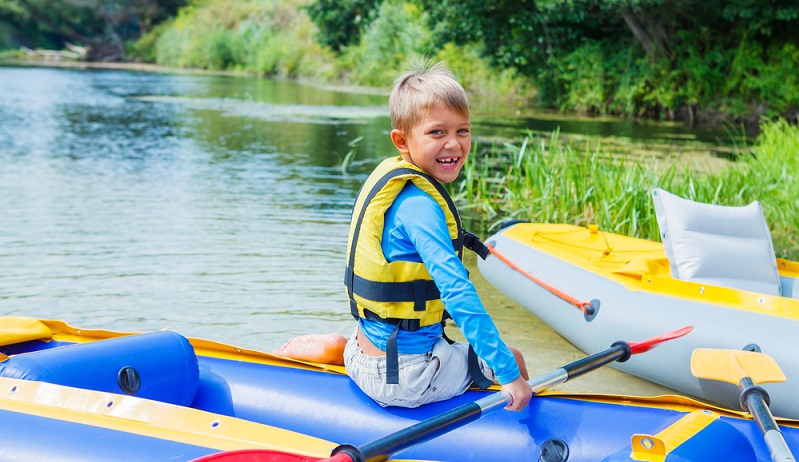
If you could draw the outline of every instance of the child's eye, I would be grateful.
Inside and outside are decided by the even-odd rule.
[[[458,129],[458,133],[466,134],[470,133],[470,129],[468,128],[463,128],[459,130]]]

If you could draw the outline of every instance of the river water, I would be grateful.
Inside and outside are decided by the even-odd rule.
[[[188,336],[206,338],[270,352],[296,334],[336,332],[348,335],[353,326],[342,285],[345,249],[352,202],[360,184],[379,159],[393,154],[385,96],[341,91],[285,81],[205,75],[175,75],[114,70],[0,67],[0,315],[20,315],[63,320],[77,327],[137,331],[169,328]],[[623,121],[572,121],[549,117],[518,116],[478,101],[473,114],[473,132],[487,139],[558,128],[566,134],[612,136],[621,142],[666,149],[678,144],[685,150],[708,150],[718,135],[666,125],[641,125]],[[482,280],[472,259],[468,261],[476,284],[507,342],[523,350],[533,374],[548,371],[582,356],[580,352]],[[651,394],[666,389],[606,368],[563,387],[575,391]],[[355,160],[345,172],[340,166],[355,140]]]

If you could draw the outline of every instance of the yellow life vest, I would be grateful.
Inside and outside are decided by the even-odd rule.
[[[412,181],[415,185],[428,194],[439,204],[444,212],[454,250],[462,259],[463,237],[459,215],[449,195],[440,183],[417,167],[399,157],[385,159],[369,177],[361,189],[355,202],[349,236],[345,281],[353,316],[397,324],[403,329],[413,331],[442,321],[445,309],[438,290],[423,263],[406,261],[387,262],[381,246],[385,214],[408,181]]]

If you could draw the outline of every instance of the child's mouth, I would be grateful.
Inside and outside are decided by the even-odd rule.
[[[444,167],[454,167],[457,163],[459,159],[456,157],[449,157],[445,158],[441,158],[437,159],[435,161]]]

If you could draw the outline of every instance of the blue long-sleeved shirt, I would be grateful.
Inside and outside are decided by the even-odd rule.
[[[447,310],[477,354],[489,364],[500,384],[505,384],[517,378],[520,373],[513,354],[501,340],[497,328],[486,311],[460,259],[454,251],[447,227],[444,212],[435,200],[409,181],[386,213],[382,244],[383,252],[388,261],[406,261],[423,262],[440,291],[442,300]],[[415,332],[400,330],[397,337],[398,351],[402,353],[425,353],[431,350],[444,329],[438,324],[426,326]],[[361,330],[375,346],[385,351],[388,337],[394,329],[393,325],[360,319]]]

